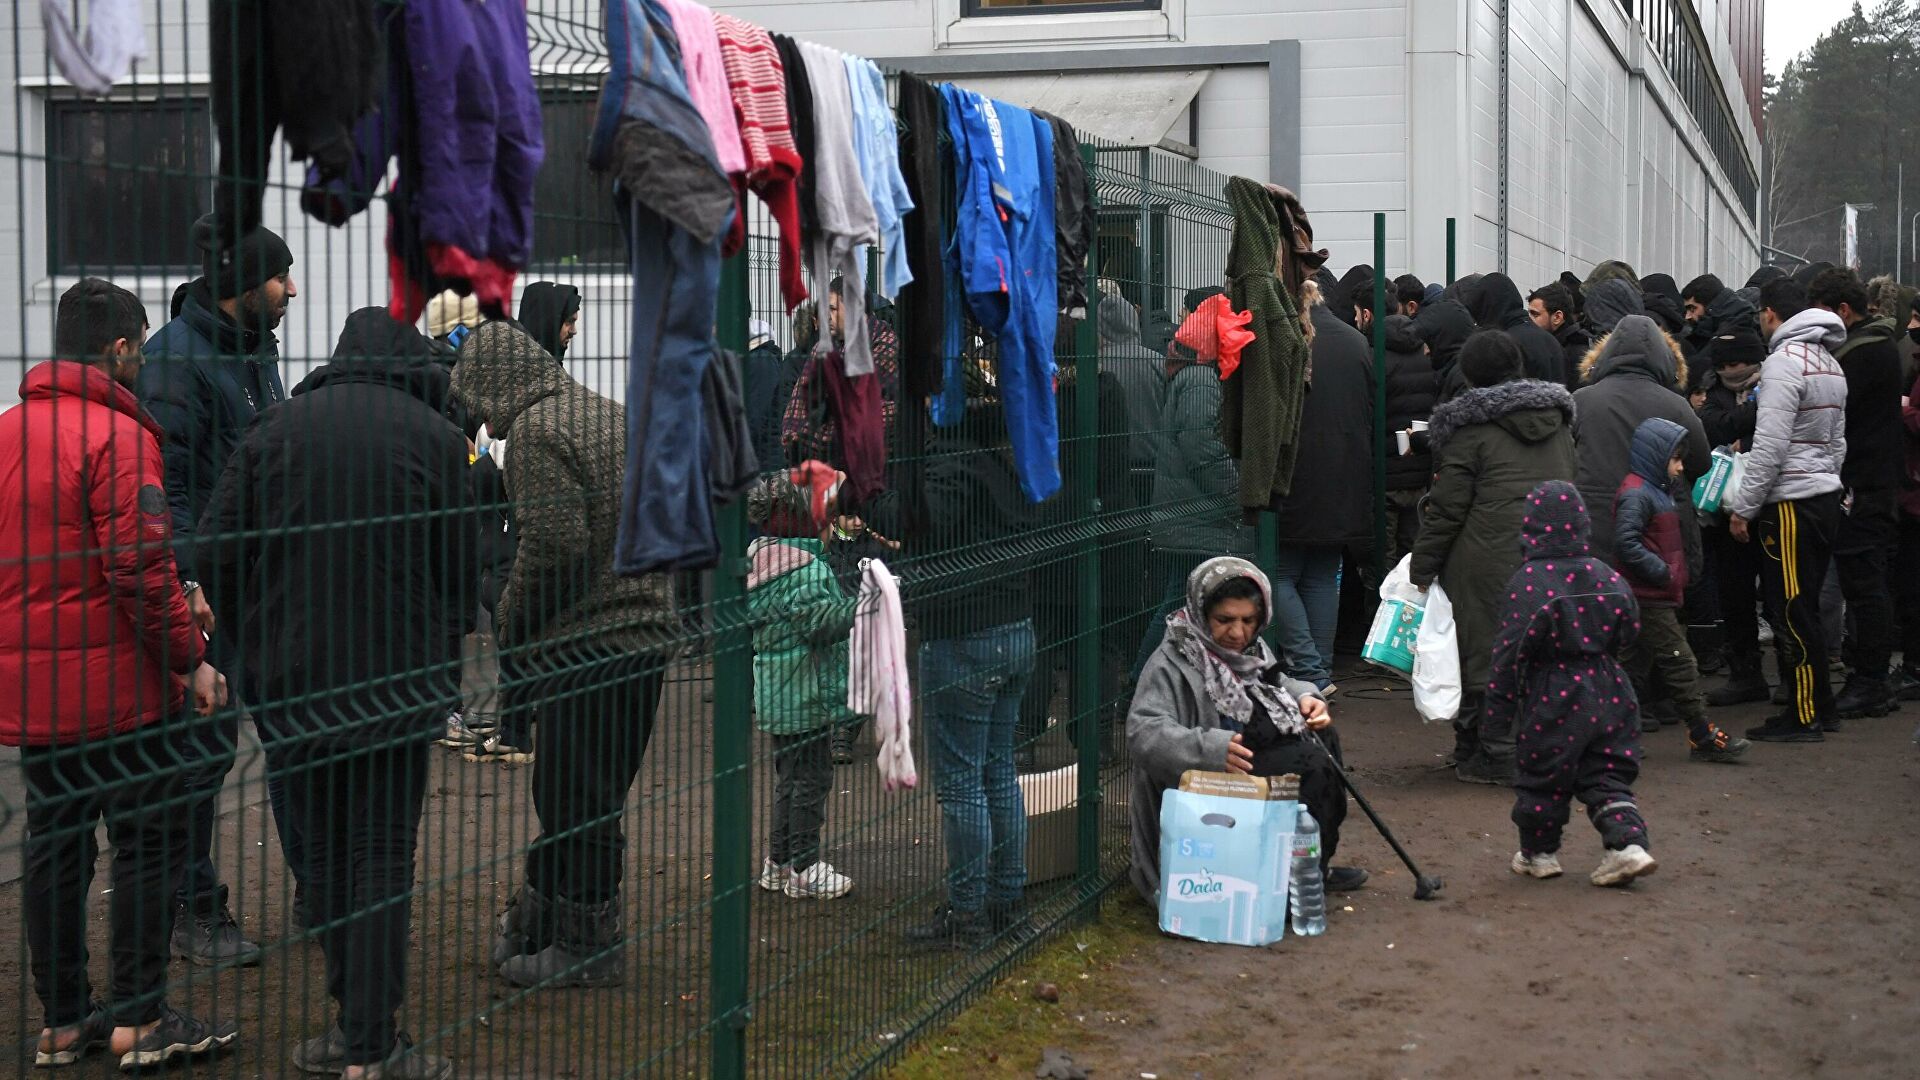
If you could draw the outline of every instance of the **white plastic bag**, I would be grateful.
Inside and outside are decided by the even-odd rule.
[[[1453,610],[1450,600],[1437,581],[1429,590],[1416,642],[1415,661],[1411,678],[1416,708],[1426,722],[1452,720],[1460,712],[1462,693],[1462,679]]]

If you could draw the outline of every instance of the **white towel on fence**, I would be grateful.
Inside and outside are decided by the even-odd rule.
[[[886,791],[917,786],[917,775],[912,757],[910,725],[912,702],[904,618],[896,579],[880,559],[863,560],[861,582],[850,646],[848,706],[855,713],[873,716],[879,748],[877,762]]]

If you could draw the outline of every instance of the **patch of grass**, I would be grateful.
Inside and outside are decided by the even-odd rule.
[[[1031,1076],[1046,1046],[1085,1047],[1104,1040],[1102,1015],[1136,1007],[1136,986],[1108,976],[1118,964],[1131,960],[1160,939],[1152,910],[1125,885],[1101,909],[1099,921],[1063,934],[997,982],[946,1027],[927,1034],[887,1074],[899,1080],[940,1080],[961,1076]],[[1041,983],[1053,983],[1058,989],[1058,1003],[1043,1002],[1034,993]]]

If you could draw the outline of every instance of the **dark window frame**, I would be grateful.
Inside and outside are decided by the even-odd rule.
[[[542,86],[539,91],[545,154],[535,181],[533,252],[529,269],[536,271],[596,272],[625,271],[628,261],[626,238],[614,210],[610,177],[590,171],[584,158],[598,108],[598,88],[563,84]],[[558,106],[577,107],[578,113],[562,124],[555,123],[552,108]],[[556,146],[556,136],[562,132],[578,138]],[[577,169],[569,174],[548,172],[552,169]]]
[[[987,7],[987,0],[962,0],[962,18],[993,18],[1043,14],[1062,14],[1152,12],[1162,10],[1163,0],[1069,0],[1057,0],[1047,3],[1021,3],[995,7]]]
[[[42,101],[44,126],[43,161],[46,275],[50,277],[108,273],[171,274],[198,272],[199,264],[189,251],[188,232],[193,222],[212,208],[216,146],[211,100],[205,93],[193,92],[165,97],[91,99],[60,95]],[[87,165],[66,142],[89,117],[115,113],[150,127],[156,114],[180,114],[167,120],[181,123],[182,158],[195,157],[180,169],[166,162],[153,163],[151,157],[132,164],[127,159],[124,136],[109,139],[115,143],[103,164]],[[86,229],[67,229],[70,212],[98,222],[104,178],[130,178],[142,189],[122,195],[137,208],[105,218],[106,233],[117,239],[134,234],[125,247],[106,246],[104,256],[85,240]],[[197,193],[197,205],[181,202],[181,195]],[[195,146],[190,136],[197,118],[200,143]],[[137,236],[140,225],[156,231],[144,237]]]

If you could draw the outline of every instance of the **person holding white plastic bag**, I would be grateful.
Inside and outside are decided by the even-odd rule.
[[[1489,675],[1491,651],[1507,580],[1521,561],[1519,538],[1524,503],[1534,486],[1546,480],[1575,478],[1575,452],[1571,436],[1572,398],[1562,385],[1522,378],[1522,353],[1505,331],[1484,331],[1467,340],[1457,361],[1470,389],[1435,409],[1428,434],[1437,469],[1412,558],[1411,581],[1422,590],[1439,581],[1453,604],[1463,691],[1461,708],[1454,720],[1456,777],[1470,783],[1511,784],[1514,770],[1514,733],[1510,723],[1483,723],[1482,703]]]

